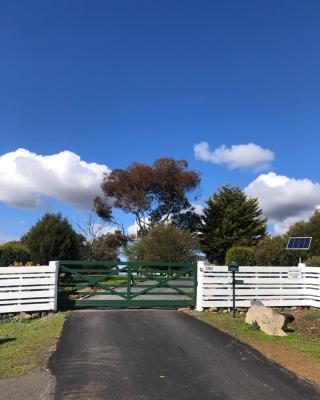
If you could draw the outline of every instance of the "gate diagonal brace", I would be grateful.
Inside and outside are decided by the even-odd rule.
[[[84,275],[80,273],[76,272],[71,269],[67,268],[69,267],[62,266],[62,270],[63,270],[77,276],[78,277],[85,280],[89,283],[90,283],[90,287],[93,283],[93,286],[103,289],[110,292],[111,293],[121,297],[125,299],[127,299],[127,296],[120,293],[113,289],[107,285],[103,285],[99,283],[105,281],[106,277],[107,276],[105,276],[97,281],[95,282],[90,281],[90,279]],[[110,276],[111,272],[107,274],[108,276],[109,274]],[[87,284],[86,286],[82,286],[84,287],[88,286]]]
[[[160,277],[158,279],[151,274],[146,274],[149,275],[147,279],[153,280],[158,282],[157,284],[147,288],[135,294],[131,295],[131,299],[144,294],[156,288],[163,286],[167,287],[174,290],[180,294],[190,297],[190,293],[188,293],[176,287],[169,285],[168,282],[176,279],[179,278],[179,275],[173,277],[167,278],[166,277],[163,281],[159,282]],[[191,271],[186,272],[190,274]]]

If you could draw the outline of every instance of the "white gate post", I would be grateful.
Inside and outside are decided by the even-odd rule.
[[[204,265],[205,265],[204,261],[198,261],[197,264],[197,291],[196,306],[196,310],[199,311],[203,311],[203,283]]]
[[[57,307],[58,293],[58,285],[59,267],[59,262],[57,261],[50,261],[49,264],[50,267],[55,267],[55,282],[54,287],[55,285],[54,294],[54,311],[57,311]]]

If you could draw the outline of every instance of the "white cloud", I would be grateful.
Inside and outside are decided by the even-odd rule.
[[[195,213],[199,215],[202,215],[203,213],[203,206],[199,204],[192,204],[192,205],[194,208]]]
[[[53,155],[45,156],[33,153],[25,149],[18,149],[16,151],[4,154],[0,158],[0,201],[10,206],[25,208],[35,208],[43,206],[46,197],[51,197],[61,202],[65,202],[70,204],[77,208],[87,209],[91,208],[94,197],[101,192],[100,185],[102,181],[104,173],[109,173],[110,171],[107,166],[94,163],[88,163],[80,159],[78,155],[69,151],[64,151]]]
[[[320,184],[307,179],[295,179],[269,172],[268,174],[262,174],[249,184],[245,190],[248,195],[253,197],[257,197],[266,217],[269,219],[269,223],[273,224],[275,234],[284,234],[292,224],[300,220],[305,220],[309,218],[316,209],[320,207]]]
[[[195,157],[198,159],[216,164],[226,164],[231,169],[239,168],[242,169],[252,169],[258,171],[264,170],[270,168],[270,164],[274,159],[274,153],[268,149],[265,149],[253,143],[245,144],[233,145],[229,148],[223,145],[211,151],[207,142],[202,142],[194,146]]]

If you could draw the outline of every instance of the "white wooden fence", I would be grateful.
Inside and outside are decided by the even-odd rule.
[[[296,267],[240,267],[235,278],[244,282],[236,285],[236,307],[250,307],[252,300],[259,300],[267,306],[312,306],[320,308],[320,267],[307,267],[303,265]],[[57,296],[58,262],[50,262],[48,266],[26,267],[0,267],[0,313],[12,313],[24,311],[45,311],[57,309]],[[226,266],[210,266],[198,261],[198,273],[197,310],[212,307],[232,307],[232,275]]]
[[[260,300],[265,306],[311,306],[320,308],[320,267],[307,267],[302,264],[297,267],[264,267],[260,266],[244,267],[240,267],[238,272],[235,278],[244,282],[236,285],[236,307],[250,307],[252,300]],[[202,310],[211,307],[232,307],[232,273],[228,272],[228,266],[209,266],[202,262],[198,262],[198,279],[197,302],[197,310]]]
[[[41,266],[31,267],[27,266],[17,267],[0,267],[0,313],[12,313],[24,311],[39,311],[56,310],[57,306],[57,288],[58,266],[58,262],[50,262],[48,266]]]

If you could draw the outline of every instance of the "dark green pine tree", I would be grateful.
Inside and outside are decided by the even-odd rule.
[[[22,244],[27,246],[31,253],[31,259],[35,264],[47,265],[49,261],[71,259],[75,260],[79,259],[84,239],[82,235],[77,234],[67,219],[62,217],[61,214],[54,214],[46,213],[21,239]]]
[[[259,208],[257,199],[253,198],[248,198],[240,188],[228,185],[221,187],[207,202],[207,206],[204,210],[200,232],[200,241],[202,250],[210,261],[223,266],[225,260],[225,256],[228,249],[234,246],[255,246],[267,233],[266,219],[262,218],[262,210]]]

